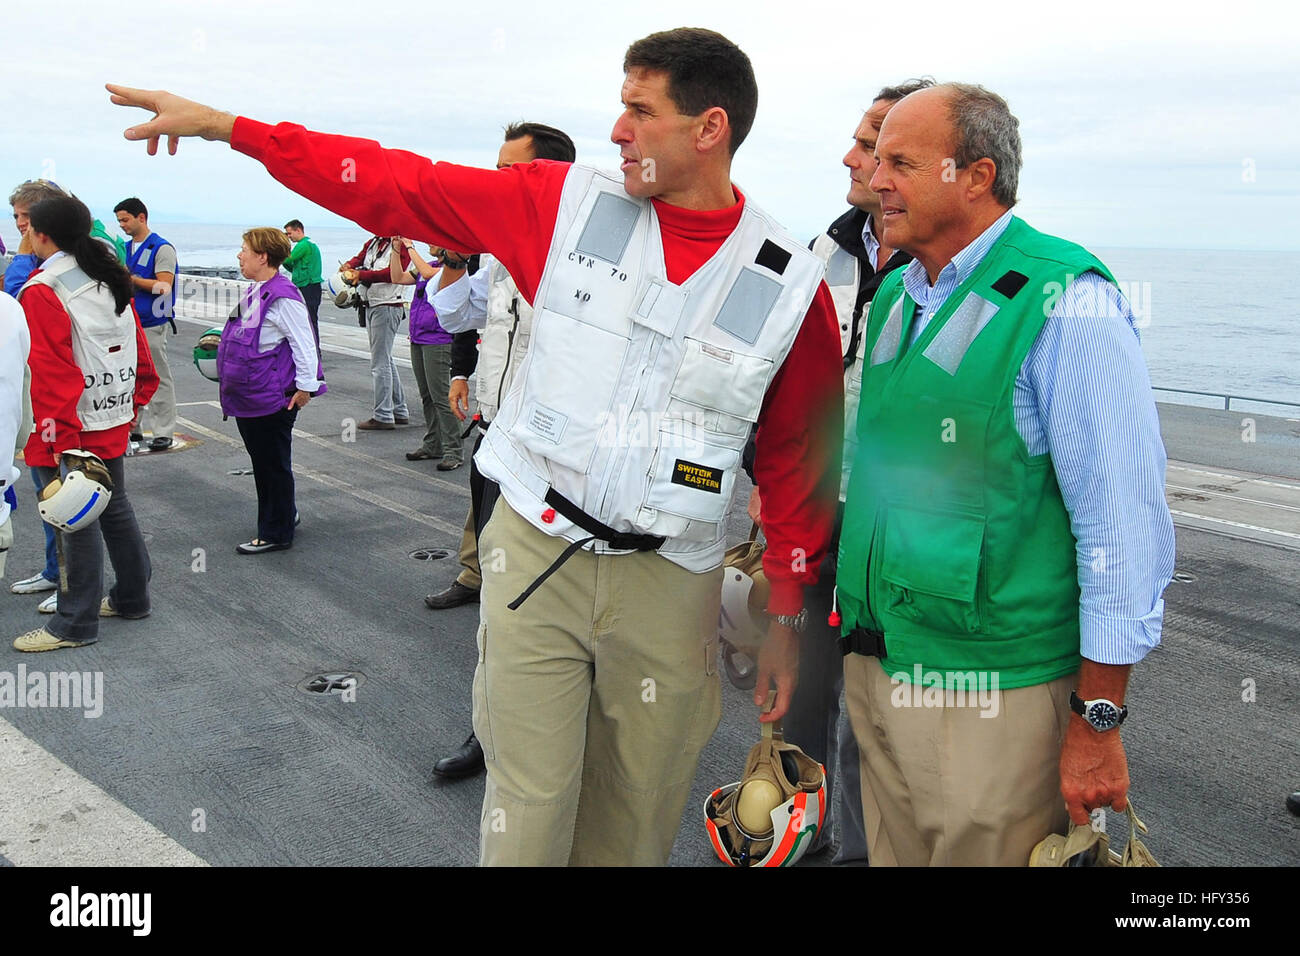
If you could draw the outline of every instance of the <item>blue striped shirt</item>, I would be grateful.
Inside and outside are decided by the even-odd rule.
[[[1017,428],[1031,455],[1050,453],[1076,542],[1080,603],[1081,655],[1104,664],[1133,664],[1160,642],[1164,604],[1162,596],[1174,570],[1174,527],[1164,496],[1165,455],[1155,405],[1132,311],[1121,292],[1097,273],[1087,273],[1073,280],[1061,295],[1014,381],[1013,412]],[[960,284],[968,279],[1012,220],[1009,210],[942,269],[932,287],[922,263],[912,261],[903,274],[904,289],[919,307],[909,346]]]

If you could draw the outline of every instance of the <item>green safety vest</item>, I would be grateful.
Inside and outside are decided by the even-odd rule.
[[[847,497],[839,555],[837,586],[844,634],[858,627],[884,632],[886,648],[885,670],[912,680],[919,664],[928,685],[937,670],[949,689],[975,677],[1001,689],[1035,685],[1075,672],[1080,663],[1079,590],[1074,537],[1049,454],[1031,456],[1014,423],[1012,401],[1015,379],[1062,291],[1079,275],[1091,270],[1114,282],[1107,267],[1080,246],[1040,233],[1015,217],[974,271],[949,297],[912,346],[908,346],[917,305],[905,294],[901,269],[885,280],[873,300],[863,346],[866,354],[858,416],[858,446]]]

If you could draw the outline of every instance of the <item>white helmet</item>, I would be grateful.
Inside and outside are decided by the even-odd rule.
[[[112,495],[113,482],[104,462],[92,453],[80,450],[63,451],[69,471],[64,479],[55,478],[44,487],[38,497],[38,511],[44,521],[66,532],[76,532],[93,523],[105,509]]]
[[[754,539],[727,550],[724,560],[723,579],[718,630],[725,674],[734,687],[745,690],[752,689],[756,681],[758,650],[765,636],[769,622],[764,610],[770,593],[770,587],[762,568],[763,546]]]
[[[825,769],[795,745],[786,743],[770,723],[763,727],[764,736],[749,753],[741,780],[716,789],[704,801],[705,825],[718,858],[730,866],[763,867],[790,866],[800,860],[825,823]]]
[[[324,283],[325,288],[333,298],[336,306],[340,308],[348,307],[352,305],[357,293],[354,287],[344,282],[341,271],[328,278]]]

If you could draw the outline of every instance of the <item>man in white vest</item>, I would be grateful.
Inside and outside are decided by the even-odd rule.
[[[390,281],[390,258],[393,250],[390,238],[376,235],[367,240],[359,253],[345,264],[342,274],[345,282],[357,286],[365,308],[365,323],[367,327],[374,401],[371,418],[356,425],[359,430],[390,430],[409,423],[409,412],[397,367],[392,355],[395,338],[405,314],[405,303],[401,286]],[[409,253],[403,248],[399,250],[402,272],[409,268]]]
[[[756,475],[771,492],[766,517],[772,625],[759,661],[755,702],[769,723],[784,716],[796,680],[804,585],[814,582],[831,533],[842,422],[841,360],[833,304],[822,281],[822,263],[737,190],[730,180],[731,157],[749,131],[757,106],[757,86],[748,57],[726,38],[709,30],[684,28],[644,37],[626,51],[621,112],[611,134],[622,161],[618,173],[543,161],[491,171],[438,163],[366,140],[235,118],[168,93],[109,87],[115,101],[159,114],[127,135],[150,142],[196,135],[225,142],[259,160],[286,186],[375,232],[498,257],[536,311],[528,354],[475,460],[502,496],[478,539],[484,575],[473,725],[488,762],[479,859],[485,864],[663,864],[668,858],[701,751],[717,725],[720,703],[716,643],[726,516],[747,434],[758,423]],[[344,159],[353,161],[357,183],[338,182]]]

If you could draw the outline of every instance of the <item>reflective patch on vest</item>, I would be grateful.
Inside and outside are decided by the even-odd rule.
[[[64,297],[69,298],[94,281],[81,268],[74,268],[54,277],[54,281],[64,290]]]
[[[856,285],[857,260],[853,255],[838,245],[826,265],[826,282],[830,287]]]
[[[721,495],[722,481],[724,474],[723,470],[719,468],[713,468],[681,459],[675,461],[671,479],[672,483]]]
[[[898,354],[902,328],[902,315],[904,296],[900,296],[891,309],[885,324],[872,350],[870,363],[873,367],[893,361]]]
[[[975,339],[999,310],[998,306],[974,293],[970,293],[950,317],[924,351],[924,356],[950,374],[955,375],[968,350]]]
[[[536,403],[534,403],[528,415],[527,426],[533,432],[558,445],[568,425],[568,417],[559,412]]]
[[[746,267],[740,273],[728,294],[713,324],[717,327],[750,345],[754,344],[782,290],[781,283]]]
[[[596,200],[574,250],[616,265],[620,261],[633,234],[641,208],[630,200],[608,193],[601,193]]]

